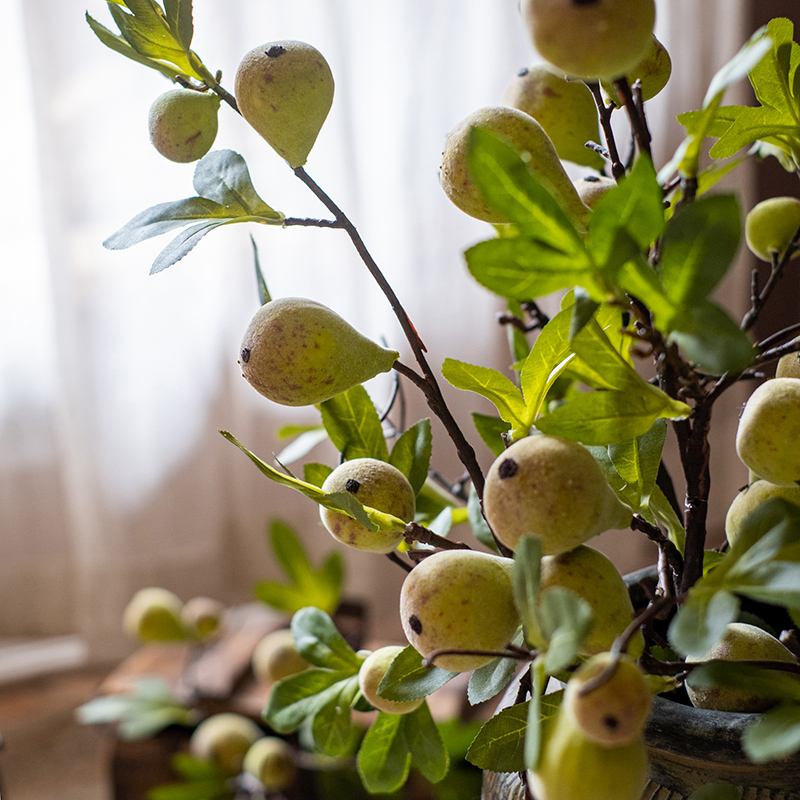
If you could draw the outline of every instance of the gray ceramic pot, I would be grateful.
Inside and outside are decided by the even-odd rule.
[[[741,800],[800,800],[800,754],[764,765],[755,765],[749,762],[741,748],[742,733],[759,715],[711,711],[694,708],[657,696],[645,735],[650,763],[649,781],[642,794],[642,800],[684,800],[696,789],[713,782],[727,782],[741,789]],[[485,772],[482,800],[525,800],[524,786],[517,774]],[[625,577],[635,606],[641,606],[643,598],[639,581],[653,578],[654,569],[644,569]],[[517,692],[516,681],[505,694],[498,707],[503,708],[515,702]],[[591,794],[587,792],[586,800],[591,800]]]

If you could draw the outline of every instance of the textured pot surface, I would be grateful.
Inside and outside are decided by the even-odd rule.
[[[685,800],[695,790],[710,783],[727,782],[741,790],[741,800],[800,800],[800,753],[780,761],[759,765],[749,763],[741,747],[742,732],[760,715],[710,711],[687,706],[662,697],[656,697],[645,735],[650,762],[649,781],[643,791],[642,800]],[[526,800],[525,788],[518,774],[484,772],[482,800]],[[644,597],[638,582],[654,575],[654,569],[644,569],[625,577],[635,606],[641,606]],[[514,704],[517,694],[516,680],[506,691],[497,710]]]

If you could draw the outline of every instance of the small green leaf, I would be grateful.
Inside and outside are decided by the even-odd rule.
[[[385,712],[379,712],[377,717],[365,735],[357,756],[357,767],[364,786],[371,793],[386,793],[396,791],[404,784],[410,771],[411,755],[406,746],[405,738],[401,731],[403,715],[389,714]]]
[[[315,666],[335,671],[356,673],[364,659],[357,655],[336,628],[329,615],[317,608],[307,607],[295,612],[291,622],[291,628],[297,650],[304,659]]]
[[[164,7],[167,21],[173,34],[177,40],[183,47],[186,51],[190,47],[193,35],[192,0],[164,0]]]
[[[328,465],[312,462],[303,465],[303,472],[304,480],[308,483],[321,487],[328,476],[332,473],[333,469]]]
[[[495,553],[500,552],[495,541],[490,528],[483,515],[481,501],[472,485],[470,484],[467,507],[468,519],[474,535],[479,542]]]
[[[552,586],[541,592],[536,612],[540,628],[548,643],[544,659],[544,663],[547,673],[552,675],[574,664],[579,650],[593,623],[592,609],[584,599],[571,590],[558,586]]]
[[[676,650],[685,656],[700,658],[722,637],[728,624],[736,620],[740,605],[738,599],[728,591],[718,591],[712,594],[698,591],[697,584],[669,626],[669,641]]]
[[[435,666],[427,667],[422,665],[422,656],[410,645],[403,649],[395,658],[383,678],[378,689],[379,695],[388,699],[404,701],[415,700],[426,697],[455,677],[458,673],[448,671]]]
[[[529,700],[515,705],[505,708],[493,716],[486,722],[468,750],[467,759],[473,765],[481,769],[497,772],[522,772],[525,768],[524,747],[528,716]]]
[[[407,748],[411,756],[412,765],[417,769],[432,783],[439,783],[446,775],[449,768],[449,756],[439,731],[432,717],[427,702],[423,702],[416,710],[403,717],[402,730]]]
[[[357,385],[320,404],[323,424],[333,444],[346,460],[358,458],[372,458],[382,461],[388,461],[389,457],[388,450],[380,419],[371,398],[363,386]]]
[[[275,683],[271,691],[268,702],[263,714],[267,724],[278,733],[285,734],[296,732],[306,720],[311,718],[333,697],[337,697],[342,687],[337,685],[354,677],[351,669],[340,672],[316,669],[308,669]]]
[[[432,450],[432,437],[430,419],[423,419],[414,424],[399,437],[393,446],[389,459],[389,463],[401,471],[409,480],[416,496],[420,492],[428,475]]]
[[[542,543],[537,536],[522,536],[519,541],[515,550],[512,580],[515,605],[522,621],[523,631],[527,632],[538,630],[539,626],[537,622],[537,604],[541,573]]]
[[[257,287],[260,304],[264,305],[271,300],[271,298],[260,263],[258,248],[254,238],[251,233],[250,237],[251,245],[253,250],[254,266],[256,277]]]
[[[348,753],[351,745],[353,728],[351,716],[351,708],[360,689],[357,674],[351,678],[338,684],[339,689],[338,693],[330,697],[325,704],[315,713],[312,722],[312,736],[316,749],[327,756],[334,757]]]
[[[475,705],[485,702],[497,696],[512,681],[520,662],[515,658],[507,657],[499,657],[472,672],[468,685],[467,694],[470,704]],[[519,647],[524,646],[524,638],[520,628],[510,643]]]
[[[499,456],[505,449],[505,443],[502,435],[511,430],[511,424],[498,417],[473,412],[472,417],[475,427],[481,438],[495,456]]]
[[[747,727],[742,738],[742,746],[748,758],[755,763],[764,763],[791,755],[800,750],[800,705],[793,703],[783,703],[761,715],[755,722]]]

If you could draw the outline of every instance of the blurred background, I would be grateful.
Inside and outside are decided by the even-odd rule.
[[[161,76],[111,52],[89,31],[84,12],[113,28],[105,3],[68,0],[0,0],[6,123],[0,127],[3,167],[0,222],[0,679],[76,663],[111,663],[133,649],[120,630],[121,610],[137,588],[164,585],[184,598],[203,593],[230,603],[252,600],[255,581],[277,575],[264,540],[269,519],[291,523],[317,558],[335,547],[312,504],[267,480],[217,432],[226,429],[268,462],[286,445],[276,434],[285,423],[318,423],[315,409],[283,409],[257,394],[242,380],[236,363],[240,338],[258,304],[249,234],[254,235],[272,295],[303,295],[330,305],[367,335],[408,353],[394,318],[342,231],[236,225],[213,232],[179,263],[154,277],[147,272],[168,236],[113,253],[102,241],[147,206],[192,195],[192,166],[167,163],[149,144],[146,125],[149,104],[171,85]],[[454,208],[438,187],[439,158],[446,132],[476,108],[497,103],[512,74],[537,59],[521,27],[515,0],[408,0],[402,4],[371,0],[196,2],[194,49],[230,90],[240,56],[264,41],[292,38],[310,41],[327,57],[336,80],[335,102],[306,169],[350,216],[416,325],[436,367],[446,356],[503,369],[510,363],[504,333],[495,320],[499,301],[468,278],[461,252],[492,231]],[[769,15],[798,16],[794,0],[664,0],[658,3],[657,34],[673,56],[673,76],[667,88],[648,106],[657,163],[663,165],[683,137],[674,114],[700,105],[711,76]],[[265,202],[291,216],[325,216],[325,211],[280,158],[231,110],[222,106],[217,147],[240,151]],[[347,551],[347,594],[370,602],[371,625],[386,635],[399,631],[396,603],[403,572],[381,557]],[[716,412],[712,537],[719,543],[727,504],[747,476],[733,455],[733,432],[741,395],[731,391]],[[631,531],[605,536],[601,545],[624,571],[651,562],[655,551]],[[486,466],[493,460],[472,427],[473,398],[445,388],[447,398]],[[728,309],[743,309],[748,300],[751,263],[744,253],[739,270],[720,290]],[[454,481],[462,472],[442,429],[434,425],[434,467]],[[740,171],[734,186],[751,205],[764,189],[750,172]],[[409,387],[409,422],[429,414]],[[378,406],[389,394],[389,381],[376,379],[369,388]],[[739,85],[725,102],[749,102],[748,85]],[[322,445],[311,457],[333,465],[336,454]],[[771,194],[784,178],[774,164],[767,173]]]

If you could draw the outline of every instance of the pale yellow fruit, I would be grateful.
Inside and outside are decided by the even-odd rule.
[[[514,443],[496,459],[487,474],[483,500],[485,516],[496,536],[509,548],[514,549],[522,536],[534,535],[540,538],[545,556],[565,553],[606,530],[627,528],[632,522],[632,511],[619,500],[608,484],[599,466],[589,451],[577,442],[561,437],[545,435],[531,435]]]
[[[514,604],[512,585],[513,560],[485,553],[460,549],[437,552],[421,561],[405,579],[401,592],[400,615],[403,628],[408,641],[421,655],[426,656],[437,650],[444,649],[501,651],[512,638],[519,624],[519,617]],[[435,665],[456,672],[476,669],[493,660],[492,656],[481,655],[451,654],[436,658]]]
[[[671,75],[671,59],[668,52],[664,46],[654,35],[651,40],[651,44],[644,58],[625,76],[631,88],[637,79],[641,81],[641,92],[643,101],[649,100],[656,96],[666,85]],[[624,101],[613,85],[607,81],[602,81],[601,86],[605,102],[614,104],[619,107],[624,105]]]
[[[171,161],[183,163],[195,161],[208,153],[214,143],[218,129],[218,111],[220,104],[220,98],[212,92],[200,92],[183,88],[176,88],[164,93],[157,98],[150,107],[148,125],[151,142],[158,152]]]
[[[589,740],[604,747],[616,747],[632,743],[641,738],[652,704],[652,695],[643,672],[630,655],[620,657],[609,677],[593,688],[587,689],[587,684],[605,672],[614,659],[610,652],[596,654],[581,665],[568,681],[563,700],[563,708]]]
[[[253,743],[263,735],[263,731],[250,719],[237,713],[225,712],[212,715],[198,725],[190,738],[189,749],[191,756],[197,759],[209,761],[225,771],[236,773],[241,771],[245,755]]]
[[[580,650],[581,655],[592,655],[609,650],[618,636],[626,629],[633,619],[634,611],[626,585],[619,571],[605,555],[586,545],[579,546],[560,555],[544,556],[541,561],[540,594],[552,587],[563,587],[575,593],[588,603],[593,613],[592,626]],[[644,638],[641,631],[637,631],[629,642],[628,653],[638,658],[644,650]],[[546,641],[540,630],[536,629],[527,632],[531,646],[543,647]]]
[[[693,663],[711,660],[741,661],[746,660],[773,660],[790,663],[797,663],[797,658],[779,640],[762,629],[746,623],[730,623],[721,640],[699,658],[687,658],[687,662]],[[699,708],[747,713],[762,712],[775,705],[778,701],[773,698],[726,687],[708,687],[692,686],[691,673],[685,685],[692,704]]]
[[[213,638],[219,634],[221,630],[225,608],[221,602],[211,598],[199,596],[189,599],[182,609],[181,620],[186,632],[192,637],[202,641],[206,641]]]
[[[766,381],[755,390],[747,402],[739,421],[736,439],[736,450],[741,461],[762,479],[778,485],[791,486],[800,482],[800,398],[800,381],[792,378],[776,378]]]
[[[763,480],[757,480],[739,492],[733,500],[726,515],[725,526],[726,536],[729,544],[733,545],[740,533],[747,516],[767,500],[776,497],[782,498],[800,507],[800,486],[778,486]]]
[[[302,166],[306,161],[332,105],[334,90],[334,81],[329,65],[320,52],[310,45],[299,41],[284,40],[263,44],[249,51],[240,62],[235,79],[235,91],[238,108],[247,122],[294,168]]]
[[[256,778],[269,792],[275,792],[287,789],[294,781],[297,771],[292,747],[284,740],[274,736],[267,736],[259,739],[250,747],[245,756],[243,766],[244,772]]]
[[[772,262],[773,258],[781,256],[800,228],[800,199],[788,196],[767,199],[759,203],[748,212],[745,219],[745,238],[750,251],[763,261]],[[800,255],[800,251],[796,251],[791,258],[795,258]]]
[[[644,58],[650,45],[655,21],[655,0],[521,0],[520,8],[523,20],[534,47],[541,56],[566,74],[589,80],[617,78],[628,73]]]
[[[782,378],[792,378],[796,379],[800,378],[800,351],[782,356],[777,362],[775,377]],[[798,342],[797,337],[791,341]]]
[[[588,141],[599,142],[600,137],[597,107],[591,92],[582,82],[568,81],[546,64],[536,64],[521,70],[508,84],[501,99],[502,103],[527,113],[540,124],[552,142],[560,158],[595,169],[601,169],[605,161],[597,152],[585,146]]]
[[[459,123],[448,135],[445,142],[440,173],[441,186],[448,197],[456,206],[469,215],[488,222],[499,223],[510,222],[507,218],[488,206],[469,173],[467,165],[467,150],[470,131],[476,127],[485,128],[503,139],[517,151],[526,155],[530,172],[547,186],[576,225],[582,227],[588,211],[581,201],[559,158],[557,151],[541,125],[528,114],[507,106],[495,106],[478,110]]]
[[[614,179],[604,176],[598,176],[591,175],[580,178],[574,182],[575,187],[581,200],[588,208],[593,209],[602,196],[609,190],[617,185]]]
[[[362,335],[340,316],[322,304],[305,298],[288,297],[271,300],[260,308],[251,321],[241,343],[239,361],[243,377],[260,393],[274,402],[289,406],[313,405],[319,403],[392,368],[399,355],[397,351],[385,349]]]
[[[169,590],[158,587],[148,587],[137,591],[126,607],[123,613],[123,629],[128,635],[143,641],[178,641],[187,638],[181,620],[183,604],[179,597]]]
[[[251,666],[256,679],[262,684],[270,684],[305,670],[310,665],[298,652],[290,629],[280,629],[267,634],[259,641],[254,650],[251,659]]]
[[[345,462],[331,472],[322,485],[323,492],[349,492],[363,505],[393,515],[406,523],[413,521],[415,510],[415,494],[407,478],[395,467],[385,462],[370,458],[360,458]],[[353,548],[379,553],[388,553],[395,549],[402,539],[404,529],[371,531],[356,520],[338,511],[320,506],[320,517],[326,529],[339,541]]]
[[[407,714],[417,709],[423,703],[423,698],[409,701],[395,701],[381,697],[378,693],[379,686],[390,665],[396,657],[404,648],[400,646],[385,646],[373,652],[365,659],[359,671],[359,684],[362,694],[377,710],[394,714]]]
[[[543,748],[537,769],[528,771],[529,783],[536,800],[639,800],[647,780],[648,760],[643,738],[639,737],[630,743],[615,747],[602,746],[588,739],[562,704],[553,718],[545,722]]]

